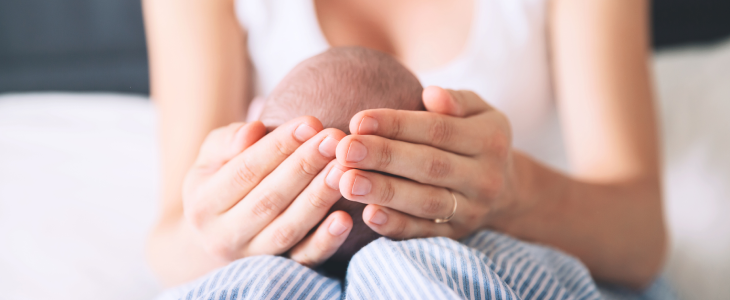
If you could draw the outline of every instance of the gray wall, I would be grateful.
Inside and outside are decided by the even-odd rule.
[[[144,34],[141,13],[141,0],[0,0],[0,92],[57,90],[68,91],[105,91],[149,93]],[[654,47],[669,47],[688,43],[711,42],[730,35],[730,0],[655,0],[653,6]]]

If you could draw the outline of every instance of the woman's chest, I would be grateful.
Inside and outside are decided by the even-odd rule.
[[[461,8],[448,6],[408,6],[391,8],[383,3],[381,8],[367,6],[325,7],[333,11],[321,12],[319,2],[331,0],[237,0],[237,13],[243,26],[247,30],[249,55],[254,67],[256,95],[265,97],[288,72],[300,62],[333,46],[358,45],[376,49],[393,54],[414,71],[423,85],[436,85],[452,89],[465,89],[473,91],[509,116],[517,139],[529,132],[538,132],[551,105],[550,72],[547,47],[545,0],[469,0],[472,7]],[[401,10],[420,10],[425,10],[420,13],[394,13]],[[356,0],[338,0],[344,3]],[[419,0],[428,3],[434,1]]]
[[[432,70],[447,64],[462,53],[467,43],[474,17],[475,0],[402,0],[398,1],[386,0],[314,0],[314,6],[318,23],[324,37],[330,46],[363,46],[392,54],[402,62],[416,72]]]

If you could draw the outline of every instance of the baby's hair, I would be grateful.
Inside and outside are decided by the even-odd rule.
[[[297,117],[306,115],[318,118],[325,128],[337,128],[349,134],[349,122],[354,115],[363,110],[381,108],[408,110],[425,110],[422,101],[422,87],[417,78],[394,58],[384,53],[360,47],[342,47],[330,49],[299,64],[280,82],[267,99],[259,119],[270,129]],[[354,253],[379,236],[362,221],[362,213],[365,205],[342,198],[332,207],[331,211],[344,210],[353,218],[353,228],[345,242],[332,257],[323,266],[332,276],[343,276],[348,262]]]
[[[304,115],[314,116],[320,120],[325,128],[338,128],[349,134],[348,125],[351,117],[363,110],[378,108],[385,108],[409,110],[424,110],[421,98],[423,88],[417,78],[406,68],[390,55],[377,51],[360,47],[335,47],[306,60],[295,67],[277,86],[268,97],[260,118],[268,127],[277,126],[291,119]]]

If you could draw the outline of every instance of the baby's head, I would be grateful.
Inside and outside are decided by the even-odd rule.
[[[406,68],[391,56],[377,51],[359,47],[340,47],[332,48],[297,65],[275,88],[266,100],[259,119],[269,128],[278,126],[294,118],[307,115],[315,117],[320,120],[325,128],[337,128],[349,134],[349,122],[354,115],[363,110],[379,108],[387,108],[405,110],[424,110],[421,97],[423,88],[417,78]],[[331,261],[347,261],[359,249],[378,237],[362,220],[362,212],[365,205],[341,198],[333,207],[331,211],[344,210],[352,216],[354,225],[345,243],[333,257]]]
[[[317,117],[325,128],[338,128],[349,134],[349,121],[357,113],[363,110],[378,108],[386,108],[408,110],[424,110],[420,95],[423,89],[417,78],[406,68],[391,56],[381,52],[360,47],[336,47],[303,61],[289,72],[274,89],[267,99],[259,118],[268,128],[277,126],[297,117],[306,115]]]

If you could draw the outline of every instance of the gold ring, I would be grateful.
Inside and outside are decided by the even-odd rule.
[[[457,208],[457,200],[453,191],[449,190],[453,199],[454,205],[452,212],[448,217],[444,218],[440,218],[434,219],[434,222],[438,224],[449,222],[454,216],[456,212]]]

